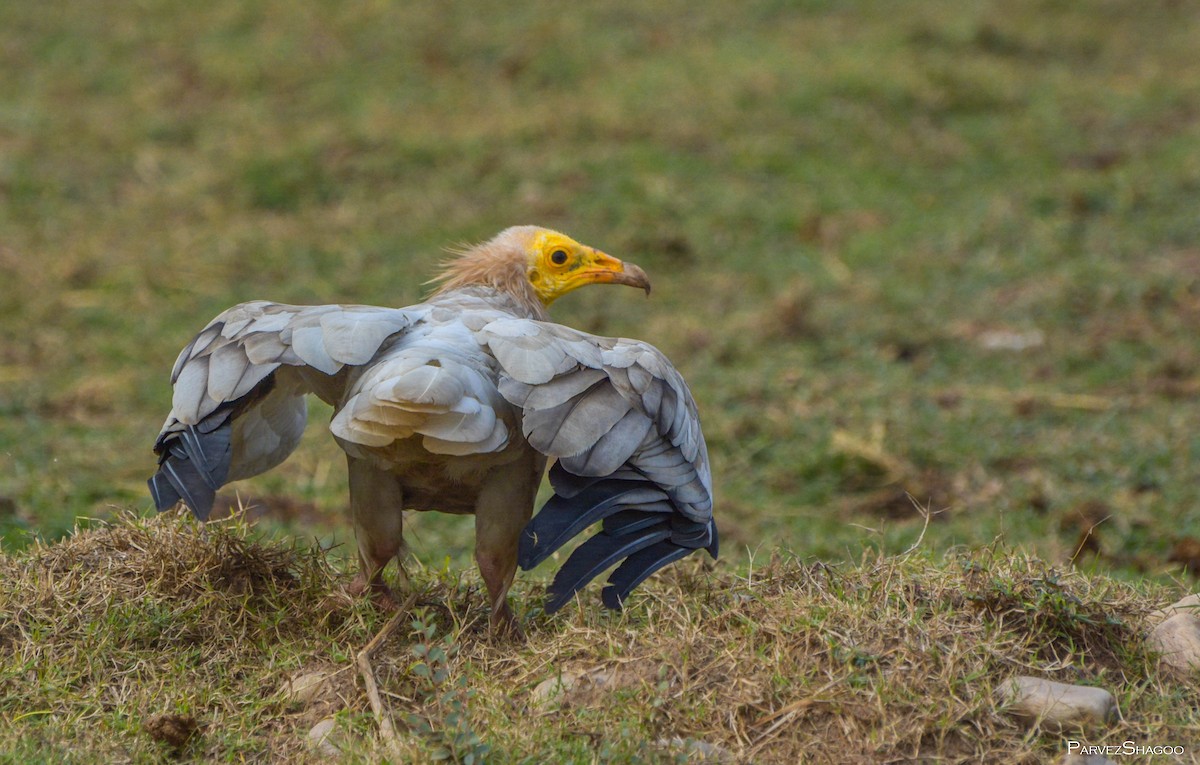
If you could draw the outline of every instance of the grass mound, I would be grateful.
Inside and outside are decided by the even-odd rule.
[[[253,540],[246,527],[235,522],[200,527],[179,517],[162,516],[145,520],[130,518],[76,533],[55,544],[35,547],[17,556],[0,558],[0,703],[10,727],[4,749],[52,759],[91,761],[101,752],[118,759],[155,750],[137,739],[148,721],[162,713],[213,720],[245,720],[242,710],[249,704],[261,707],[264,685],[300,651],[336,637],[344,614],[329,606],[328,594],[337,577],[322,557],[301,549]]]
[[[155,761],[182,755],[205,761],[320,761],[336,750],[352,761],[448,759],[463,762],[599,761],[885,762],[903,760],[1042,762],[1065,748],[1062,735],[1028,731],[997,710],[992,689],[1011,674],[1033,674],[1065,682],[1103,686],[1116,695],[1123,715],[1109,729],[1079,734],[1091,743],[1195,744],[1199,696],[1189,685],[1159,676],[1142,640],[1144,615],[1178,593],[1057,569],[1034,559],[990,551],[933,559],[924,555],[870,556],[855,564],[827,566],[780,556],[744,577],[728,575],[696,559],[654,579],[625,614],[605,613],[588,598],[552,618],[538,612],[541,584],[518,584],[515,597],[527,612],[527,643],[492,642],[486,632],[486,599],[473,573],[417,571],[415,604],[369,656],[381,703],[399,732],[391,743],[381,738],[355,658],[391,617],[343,596],[345,577],[320,551],[261,540],[237,520],[201,527],[169,514],[145,520],[128,518],[0,559],[0,752],[28,761]],[[308,742],[308,730],[327,718],[324,752]]]

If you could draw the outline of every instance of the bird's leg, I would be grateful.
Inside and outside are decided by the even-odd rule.
[[[519,535],[531,516],[537,488],[544,463],[540,457],[532,453],[517,464],[503,466],[493,471],[482,487],[476,505],[476,541],[475,558],[489,596],[491,611],[489,626],[492,634],[507,634],[522,639],[523,634],[507,601],[507,594],[516,573]]]
[[[395,610],[399,603],[383,579],[383,570],[392,559],[398,559],[403,549],[402,489],[397,476],[375,467],[366,460],[348,456],[350,507],[360,561],[360,571],[350,589],[354,596],[369,591],[372,600],[382,608]],[[398,561],[402,581],[407,585],[402,562]]]

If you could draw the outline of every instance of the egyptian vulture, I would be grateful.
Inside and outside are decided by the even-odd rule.
[[[160,464],[148,486],[159,511],[183,501],[200,520],[206,519],[221,485],[270,470],[295,450],[307,422],[305,394],[313,393],[335,409],[329,428],[348,459],[350,508],[361,567],[351,591],[368,591],[383,604],[395,603],[381,573],[402,551],[402,511],[409,509],[475,514],[475,558],[491,601],[491,628],[520,632],[506,598],[518,565],[530,570],[591,525],[603,521],[600,530],[574,550],[549,587],[545,610],[555,612],[596,576],[618,563],[601,595],[605,606],[616,608],[652,572],[702,547],[716,558],[718,541],[707,452],[693,398],[680,374],[657,349],[641,341],[592,335],[547,321],[547,307],[560,296],[587,284],[623,284],[651,290],[645,271],[548,229],[518,225],[448,262],[429,301],[404,308],[345,305],[297,306],[261,301],[236,305],[217,316],[182,350],[172,370],[173,405],[154,447]],[[549,458],[552,495],[531,522],[535,498]]]

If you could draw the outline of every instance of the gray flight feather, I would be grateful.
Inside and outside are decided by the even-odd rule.
[[[700,523],[712,517],[711,479],[695,404],[681,376],[658,350],[637,340],[594,337],[562,326],[529,320],[507,319],[487,325],[480,332],[503,369],[498,390],[509,402],[523,409],[523,430],[531,445],[549,456],[559,457],[561,469],[576,476],[630,476],[665,489],[683,516]]]

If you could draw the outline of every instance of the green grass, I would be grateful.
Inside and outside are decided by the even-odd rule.
[[[741,572],[783,548],[806,561],[858,561],[865,549],[897,554],[921,535],[924,521],[904,493],[936,513],[921,542],[931,552],[1002,544],[1116,578],[1169,584],[1183,573],[1176,546],[1200,535],[1200,150],[1200,13],[1191,1],[845,2],[682,2],[472,5],[219,1],[191,6],[150,3],[0,3],[0,355],[0,537],[7,552],[66,534],[79,519],[151,512],[143,481],[153,471],[152,441],[169,407],[168,371],[178,349],[221,308],[256,297],[292,302],[416,303],[445,245],[480,240],[515,222],[548,225],[646,268],[656,286],[652,297],[596,287],[556,303],[556,320],[594,332],[640,337],[659,345],[683,371],[699,403],[712,458],[725,573]],[[314,406],[314,427],[289,463],[236,489],[277,509],[270,529],[346,550],[345,479],[340,454],[320,427],[329,411]],[[407,522],[416,556],[431,570],[470,568],[470,520],[425,514]],[[999,332],[1040,341],[1021,351],[987,347]]]
[[[145,521],[122,519],[48,547],[37,546],[0,560],[0,720],[0,751],[23,762],[168,761],[329,762],[304,742],[316,722],[333,719],[330,741],[345,762],[533,762],[666,763],[701,761],[705,750],[728,762],[886,762],[910,756],[941,762],[1045,762],[1081,736],[1090,743],[1183,746],[1195,762],[1197,694],[1191,680],[1160,672],[1142,640],[1148,604],[1171,597],[1168,589],[1083,575],[994,549],[951,555],[866,556],[854,563],[812,566],[784,555],[735,577],[691,559],[647,584],[633,609],[620,615],[581,603],[552,616],[526,609],[527,642],[493,641],[487,635],[487,599],[477,575],[423,570],[414,575],[414,607],[394,621],[344,592],[346,581],[319,551],[256,539],[245,524],[221,522],[206,529],[176,515]],[[1031,669],[1056,680],[1106,688],[1117,696],[1122,716],[1106,728],[1074,733],[1029,732],[1004,713],[995,695],[1001,680]],[[381,689],[380,710],[396,719],[393,744],[381,732],[361,678],[371,676]],[[192,734],[173,740],[161,730],[164,716]]]

